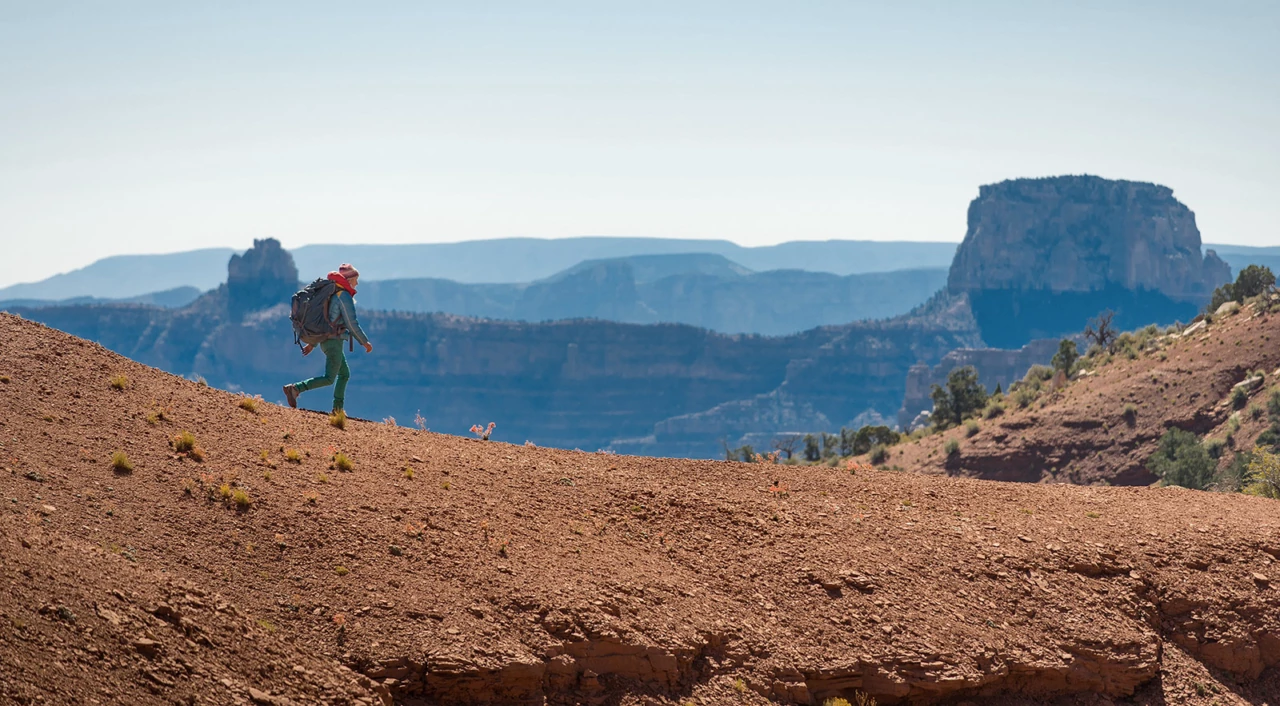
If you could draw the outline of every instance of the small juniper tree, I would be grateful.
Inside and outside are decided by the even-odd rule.
[[[1146,464],[1150,470],[1162,479],[1163,484],[1203,490],[1212,482],[1215,465],[1208,452],[1194,433],[1173,427],[1163,435],[1156,450]]]
[[[1058,351],[1052,358],[1052,366],[1057,370],[1061,370],[1069,376],[1079,356],[1078,348],[1075,342],[1069,339],[1061,339]]]
[[[815,462],[821,459],[821,448],[819,439],[812,434],[807,434],[803,437],[804,449],[804,456],[806,461]]]
[[[976,369],[972,366],[964,366],[952,370],[948,377],[946,388],[935,384],[930,395],[934,403],[932,418],[939,427],[945,428],[959,424],[982,409],[986,404],[988,397],[985,387],[979,383]]]

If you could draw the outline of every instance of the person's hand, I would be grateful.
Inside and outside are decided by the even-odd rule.
[[[312,344],[307,344],[302,350],[302,355],[306,356],[310,354],[314,350],[315,346]]]
[[[371,353],[373,349],[373,347],[371,343],[367,343],[363,345],[367,353]]]

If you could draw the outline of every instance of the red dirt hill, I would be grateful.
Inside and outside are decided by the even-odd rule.
[[[354,703],[376,699],[406,703],[808,703],[868,693],[883,703],[1171,703],[1274,704],[1280,696],[1280,513],[1272,500],[1173,489],[1011,484],[904,473],[622,457],[513,446],[354,420],[338,430],[323,416],[263,404],[243,409],[239,398],[135,364],[91,343],[0,314],[0,455],[0,701],[18,703]],[[172,437],[191,432],[198,450],[179,453]],[[112,470],[116,451],[127,453],[132,471]],[[337,452],[353,461],[350,472],[332,466]]]
[[[979,420],[976,435],[963,427],[892,448],[887,464],[911,470],[1001,480],[1087,484],[1148,485],[1159,480],[1145,466],[1167,429],[1176,427],[1209,437],[1232,438],[1220,461],[1225,467],[1236,451],[1248,451],[1259,434],[1268,428],[1267,396],[1280,377],[1280,315],[1247,304],[1235,313],[1187,328],[1182,334],[1151,336],[1133,358],[1118,352],[1111,361],[1053,391],[1048,391],[1023,410],[1007,399],[1003,416]],[[1238,408],[1230,399],[1233,388],[1248,379],[1251,371],[1262,371],[1266,378],[1247,390],[1249,396]],[[944,445],[952,439],[959,443],[959,452],[948,456]],[[1234,412],[1240,428],[1228,435]]]

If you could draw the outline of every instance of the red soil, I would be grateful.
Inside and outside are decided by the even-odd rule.
[[[883,703],[1275,703],[1280,696],[1280,514],[1272,500],[1171,489],[1014,484],[903,473],[625,457],[513,446],[354,420],[337,430],[325,417],[266,404],[245,411],[234,397],[131,362],[96,345],[0,314],[0,503],[0,703],[350,703],[364,694],[406,703],[715,703],[814,702],[866,692]],[[174,452],[169,439],[186,429],[195,435],[204,461]],[[223,482],[252,499],[243,511],[216,497]],[[109,462],[114,451],[126,452],[134,470],[115,473]],[[335,451],[354,460],[350,473],[329,467]],[[284,448],[302,451],[298,464],[286,460]],[[109,384],[120,373],[129,379],[123,391]]]
[[[1234,450],[1249,450],[1258,434],[1267,428],[1266,401],[1269,391],[1280,378],[1273,374],[1280,366],[1280,314],[1257,313],[1251,306],[1182,337],[1158,339],[1158,346],[1132,360],[1117,354],[1110,363],[1019,410],[1008,400],[1004,416],[978,421],[980,431],[970,438],[963,427],[892,448],[887,465],[918,471],[1001,480],[1086,484],[1147,485],[1158,480],[1145,466],[1167,428],[1175,427],[1225,439],[1230,416],[1235,410],[1228,399],[1233,387],[1254,370],[1266,372],[1267,382],[1255,388],[1240,415],[1241,425],[1221,462],[1227,465]],[[960,444],[959,454],[948,456],[944,444],[953,439]],[[1136,413],[1126,418],[1126,405],[1133,405]],[[1249,406],[1257,406],[1260,417],[1249,414]]]

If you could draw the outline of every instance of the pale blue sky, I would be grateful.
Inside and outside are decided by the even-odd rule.
[[[1033,2],[382,2],[0,2],[0,232],[10,281],[35,280],[115,253],[166,252],[218,245],[246,247],[254,237],[277,236],[289,247],[325,242],[429,242],[512,236],[609,235],[722,238],[750,246],[799,239],[960,240],[967,206],[980,185],[1008,178],[1084,172],[1167,184],[1195,211],[1206,241],[1280,245],[1280,3],[1273,0]]]

